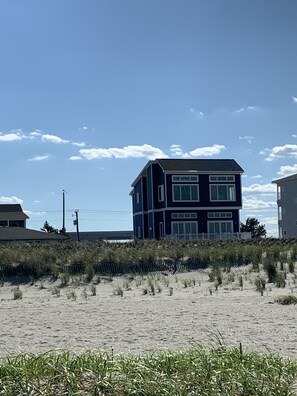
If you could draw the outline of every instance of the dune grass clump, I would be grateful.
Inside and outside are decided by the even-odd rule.
[[[276,297],[274,301],[277,303],[282,305],[286,305],[297,304],[297,297],[293,295],[281,295],[277,297]]]
[[[67,351],[59,353],[47,353],[40,355],[34,355],[22,354],[15,357],[2,359],[0,366],[0,393],[11,396],[18,395],[53,395],[57,396],[68,395],[107,395],[111,396],[150,395],[165,396],[169,395],[234,396],[259,395],[264,396],[293,396],[293,384],[297,376],[297,361],[273,355],[265,355],[254,353],[246,353],[240,348],[229,348],[207,349],[197,346],[187,351],[154,353],[142,356],[122,355],[115,355],[108,353],[85,352],[80,354],[73,354]]]

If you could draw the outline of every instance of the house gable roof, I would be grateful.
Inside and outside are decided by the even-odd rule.
[[[232,172],[243,173],[243,170],[238,164],[235,160],[231,159],[159,159],[155,160],[160,164],[164,171],[172,172],[176,171],[180,172],[184,171],[187,172],[191,171],[202,172]]]
[[[28,216],[24,213],[20,204],[0,204],[0,220],[24,220],[29,218],[29,216]]]
[[[153,163],[158,163],[165,172],[188,172],[192,171],[204,173],[218,172],[225,173],[231,172],[234,173],[243,173],[244,171],[234,159],[157,159],[154,161],[149,161],[142,170],[132,184],[133,188],[141,177],[145,177],[148,167]]]
[[[297,179],[297,174],[293,174],[293,175],[288,176],[275,180],[272,181],[272,183],[279,184],[279,183],[288,181],[295,180]]]

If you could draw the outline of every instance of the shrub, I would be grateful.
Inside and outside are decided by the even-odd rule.
[[[266,286],[266,280],[262,277],[258,276],[255,280],[256,291],[260,292],[261,294],[262,297]]]
[[[264,268],[267,273],[268,279],[268,283],[273,283],[275,278],[277,274],[277,270],[276,266],[274,262],[269,260],[270,259],[266,259],[264,264]]]
[[[276,287],[280,288],[284,288],[286,286],[285,275],[283,272],[277,271],[275,276],[274,278],[274,282],[276,286]]]
[[[17,287],[14,288],[13,293],[13,299],[15,300],[22,299],[23,293],[20,289],[18,285]]]
[[[276,297],[274,301],[279,304],[284,305],[297,304],[297,297],[293,295],[283,295]]]

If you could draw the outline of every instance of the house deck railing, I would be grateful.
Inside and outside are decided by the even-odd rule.
[[[252,235],[248,232],[240,232],[238,233],[211,233],[189,234],[176,234],[166,235],[164,239],[177,240],[231,240],[235,240],[250,239]]]

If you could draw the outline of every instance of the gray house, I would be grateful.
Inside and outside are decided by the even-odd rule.
[[[283,178],[272,181],[272,183],[277,184],[277,196],[278,216],[278,220],[279,238],[297,238],[297,173]]]
[[[52,234],[35,230],[27,229],[26,226],[26,221],[29,217],[24,213],[20,204],[0,204],[0,243],[9,242],[18,242],[35,243],[54,242],[58,241],[67,240],[67,237],[59,234]]]

